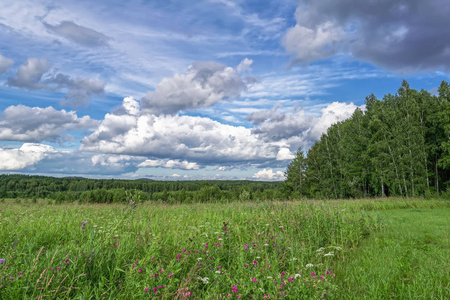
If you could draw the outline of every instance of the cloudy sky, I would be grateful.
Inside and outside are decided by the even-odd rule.
[[[427,90],[434,93],[442,80],[450,80],[450,2],[446,0],[388,0],[366,1],[331,0],[127,0],[78,1],[54,0],[7,0],[0,3],[0,173],[42,174],[56,176],[82,176],[98,178],[144,178],[171,180],[224,179],[281,180],[286,167],[299,147],[307,150],[331,124],[348,118],[357,107],[364,108],[364,98],[373,92],[379,98],[388,93],[395,93],[404,78],[414,88]]]

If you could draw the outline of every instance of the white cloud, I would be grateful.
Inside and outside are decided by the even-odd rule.
[[[25,143],[18,149],[0,149],[0,170],[19,170],[33,165],[37,163],[49,155],[57,152],[52,147],[47,145],[31,143]]]
[[[40,89],[45,87],[41,84],[40,81],[43,75],[51,68],[51,65],[46,58],[41,59],[35,58],[28,58],[26,62],[21,65],[17,70],[16,77],[8,77],[8,85],[16,87],[30,89]]]
[[[46,108],[34,107],[30,107],[21,105],[7,107],[0,118],[0,140],[9,141],[32,141],[55,140],[65,140],[68,136],[63,134],[68,131],[81,130],[98,125],[98,121],[92,119],[88,116],[78,117],[74,111],[68,111],[63,110],[59,111],[50,106]]]
[[[300,146],[304,149],[309,148],[315,141],[319,140],[322,134],[333,124],[343,121],[351,116],[358,106],[352,103],[333,102],[321,110],[319,116],[307,115],[304,110],[294,110],[290,112],[278,112],[279,104],[270,110],[260,111],[256,112],[248,116],[248,119],[259,126],[251,130],[253,133],[260,136],[263,140],[270,142],[278,142],[281,147],[277,155],[277,160],[292,159],[294,155],[289,151],[295,151]],[[363,108],[363,105],[358,108]]]
[[[134,161],[139,160],[139,157],[135,157],[126,155],[111,155],[99,154],[101,155],[96,155],[92,156],[91,161],[94,166],[98,165],[102,166],[123,167],[132,165]]]
[[[253,60],[246,58],[244,60],[240,62],[236,69],[237,72],[242,72],[250,69],[251,66],[253,62]]]
[[[159,167],[176,169],[189,170],[195,170],[199,169],[199,165],[198,164],[193,162],[189,162],[185,160],[183,161],[178,160],[180,159],[170,160],[154,160],[148,159],[136,166],[143,168],[146,167]]]
[[[91,78],[72,78],[69,76],[61,73],[55,74],[50,74],[50,69],[52,66],[47,59],[28,58],[26,62],[21,65],[18,69],[15,77],[8,77],[8,85],[15,87],[33,90],[34,89],[44,89],[52,91],[61,90],[66,92],[65,99],[61,103],[64,105],[77,106],[83,104],[93,95],[99,95],[104,94],[104,90],[106,84],[103,80],[99,80]]]
[[[204,117],[183,116],[175,115],[156,115],[143,111],[136,115],[137,103],[127,98],[121,108],[115,113],[107,114],[101,124],[91,135],[84,138],[80,148],[83,151],[153,157],[157,159],[169,159],[176,160],[181,158],[190,162],[206,164],[214,164],[222,162],[257,161],[266,161],[276,158],[279,148],[279,144],[263,141],[249,129],[241,126],[233,126],[220,123]],[[130,111],[127,107],[132,103],[132,113],[126,113]]]
[[[148,92],[141,102],[142,108],[146,109],[155,114],[173,114],[179,111],[211,106],[221,100],[240,96],[241,92],[247,89],[247,83],[238,73],[237,69],[242,71],[249,68],[253,61],[246,59],[235,69],[216,62],[197,62],[188,67],[188,74],[176,74],[170,78],[165,78],[159,83],[154,91]]]
[[[270,181],[280,181],[285,180],[284,172],[280,171],[276,171],[275,173],[272,169],[266,170],[268,169],[263,169],[254,174],[252,178],[257,179],[255,180]]]
[[[290,148],[280,148],[280,149],[277,155],[276,159],[279,160],[290,160],[296,157],[295,156],[289,149]]]
[[[311,133],[310,134],[312,138],[316,140],[320,139],[321,135],[326,132],[327,129],[332,125],[350,118],[358,106],[357,106],[352,103],[348,104],[340,102],[333,102],[326,107],[321,110],[321,117],[315,120],[314,124],[311,129]],[[363,106],[359,107],[363,109]]]
[[[4,73],[7,69],[13,65],[14,61],[11,59],[5,57],[1,55],[0,56],[0,75]]]
[[[331,22],[326,22],[319,25],[314,28],[310,28],[297,24],[292,28],[288,29],[283,41],[285,47],[288,52],[294,54],[294,61],[302,63],[308,63],[312,61],[329,57],[334,54],[335,54],[339,45],[344,39],[345,35],[343,30]]]

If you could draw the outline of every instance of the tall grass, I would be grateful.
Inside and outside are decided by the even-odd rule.
[[[5,260],[0,266],[0,299],[53,299],[57,298],[84,299],[116,298],[123,299],[157,298],[162,299],[221,299],[250,298],[257,299],[337,297],[338,283],[335,270],[339,263],[348,261],[352,251],[366,238],[379,232],[384,225],[377,210],[410,207],[449,207],[449,201],[407,201],[402,199],[391,201],[368,200],[354,201],[308,201],[181,205],[148,204],[128,205],[53,205],[25,203],[0,203],[0,258]]]

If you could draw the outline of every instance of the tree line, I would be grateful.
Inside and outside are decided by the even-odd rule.
[[[396,196],[407,197],[440,195],[444,193],[450,194],[450,85],[443,80],[438,90],[438,95],[433,95],[424,90],[416,91],[404,80],[397,93],[385,95],[382,100],[377,99],[373,94],[367,97],[365,103],[365,110],[357,109],[351,118],[331,126],[309,150],[306,154],[300,148],[285,172],[286,178],[284,190],[293,197],[330,198],[349,198]]]
[[[0,199],[5,198],[48,198],[60,202],[64,202],[113,203],[128,202],[131,198],[134,202],[151,201],[157,201],[169,203],[182,203],[219,202],[276,199],[284,198],[281,182],[230,181],[158,181],[142,179],[138,180],[110,179],[89,179],[78,177],[69,177],[59,178],[43,176],[15,175],[0,175]]]

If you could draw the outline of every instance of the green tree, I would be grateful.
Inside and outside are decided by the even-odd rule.
[[[293,161],[289,164],[285,173],[286,180],[285,183],[284,188],[287,193],[291,195],[297,195],[301,197],[304,196],[306,189],[305,182],[306,184],[306,176],[305,172],[306,168],[306,159],[302,150],[300,146],[297,152],[295,157]]]

